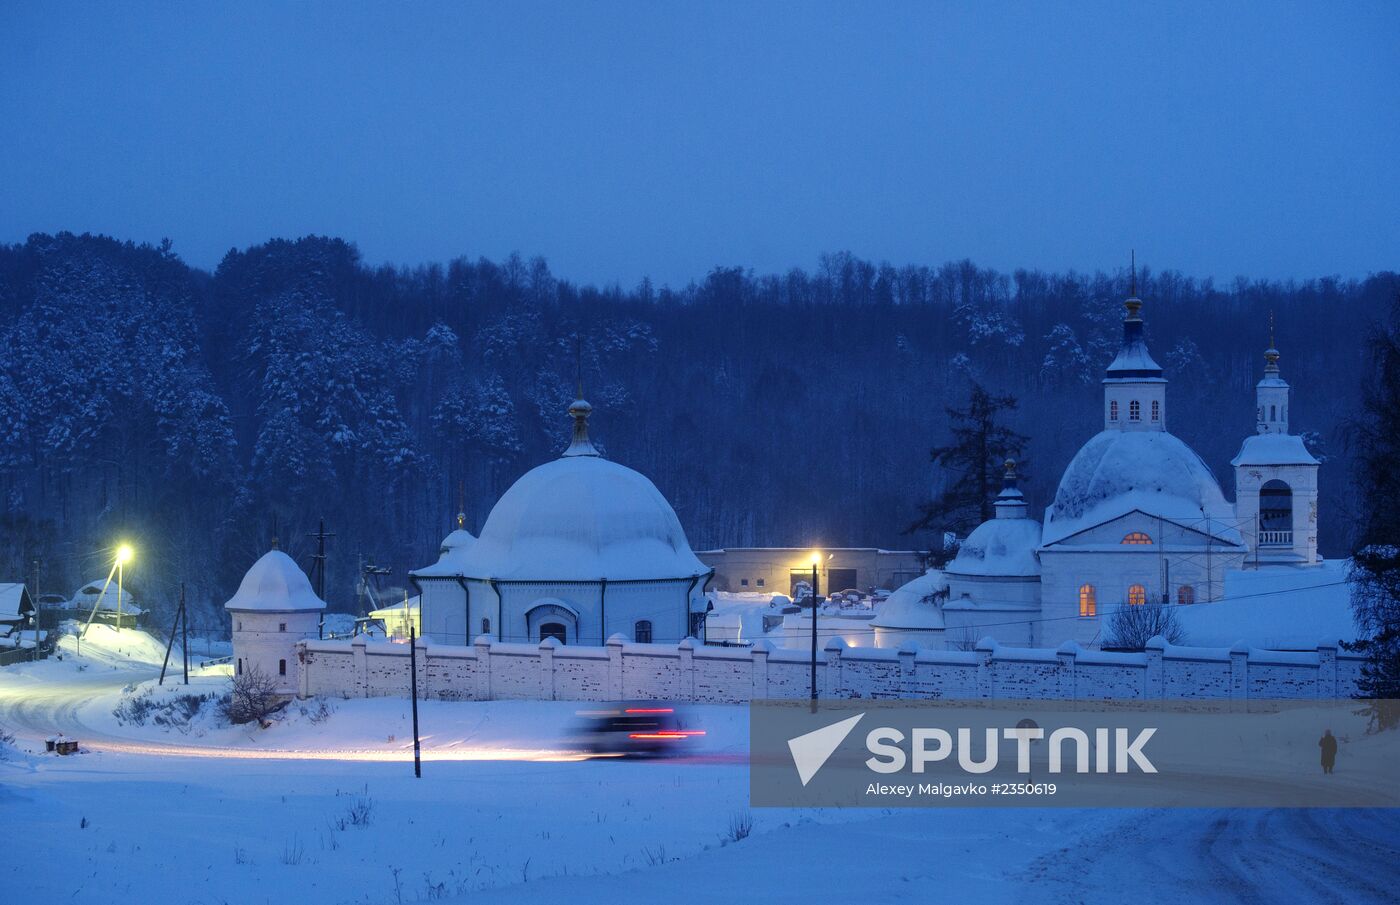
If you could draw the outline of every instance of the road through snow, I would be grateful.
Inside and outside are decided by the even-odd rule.
[[[440,732],[426,756],[443,762],[417,783],[389,761],[407,760],[407,744],[365,734],[362,723],[384,721],[396,702],[339,702],[338,727],[290,724],[270,730],[292,747],[268,748],[260,730],[230,742],[156,738],[151,728],[95,726],[123,687],[154,677],[157,669],[134,665],[121,669],[61,670],[0,676],[0,721],[29,743],[59,731],[83,740],[93,757],[38,759],[7,773],[12,817],[60,845],[47,858],[78,844],[86,873],[71,880],[47,873],[38,885],[21,869],[8,879],[16,887],[76,901],[191,902],[205,899],[151,896],[155,878],[201,866],[212,889],[232,901],[279,881],[304,882],[287,849],[316,840],[307,861],[321,864],[324,902],[363,901],[353,885],[329,878],[379,852],[379,834],[406,842],[390,862],[408,865],[434,898],[442,871],[456,871],[449,889],[475,901],[610,903],[655,898],[661,889],[673,903],[761,895],[766,903],[809,901],[816,897],[960,898],[982,902],[1064,903],[1132,900],[1137,905],[1164,903],[1394,902],[1400,886],[1400,810],[1147,810],[987,809],[783,814],[756,811],[757,831],[743,842],[715,845],[724,823],[747,798],[743,753],[731,746],[704,758],[648,764],[576,763],[567,748],[540,744],[573,706],[557,703],[428,704]],[[374,832],[363,837],[327,829],[327,818],[361,782],[377,799]],[[370,902],[392,901],[388,863],[369,875]],[[833,853],[814,874],[796,868],[814,848]],[[743,719],[728,713],[727,737],[739,738]],[[448,845],[449,833],[467,833],[467,850]],[[278,818],[266,825],[257,815],[275,805]],[[185,852],[181,840],[206,840]],[[80,820],[94,827],[73,837]]]

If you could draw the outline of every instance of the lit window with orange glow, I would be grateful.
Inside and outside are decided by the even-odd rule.
[[[1178,604],[1194,604],[1196,599],[1194,587],[1189,585],[1183,585],[1178,588],[1177,595],[1177,600]]]
[[[1128,597],[1128,604],[1138,606],[1146,604],[1146,592],[1145,587],[1139,584],[1135,584],[1129,588]]]
[[[1121,544],[1126,545],[1150,545],[1154,542],[1148,534],[1141,532],[1131,532],[1122,539]]]
[[[1094,587],[1090,584],[1082,584],[1079,590],[1079,615],[1082,617],[1091,617],[1096,616],[1096,592]]]

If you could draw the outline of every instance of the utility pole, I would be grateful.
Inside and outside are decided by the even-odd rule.
[[[162,667],[161,674],[158,680],[158,685],[162,686],[176,634],[179,627],[183,609],[183,593],[181,602],[177,609],[171,625],[165,654]]]
[[[184,666],[184,684],[188,684],[188,647],[187,618],[185,594],[185,586],[182,581],[180,591],[180,601],[171,628],[158,685],[163,685],[177,629],[181,630],[182,638],[182,655]]]
[[[34,659],[36,663],[40,658],[40,611],[39,606],[40,594],[41,558],[34,558],[34,592],[32,604],[33,608],[34,638],[35,644]]]
[[[325,540],[330,537],[334,537],[335,533],[326,533],[325,528],[323,516],[319,522],[318,532],[306,535],[318,540],[317,552],[312,557],[314,562],[313,571],[316,577],[316,591],[319,599],[325,601],[325,567],[326,561]],[[318,638],[324,639],[324,609],[322,609],[318,626]]]
[[[181,582],[180,601],[183,665],[183,684],[189,685],[189,658],[188,635],[188,615],[185,596],[185,583]]]
[[[414,772],[416,778],[421,778],[421,754],[418,715],[416,669],[416,631],[410,626],[411,701],[414,742]]]

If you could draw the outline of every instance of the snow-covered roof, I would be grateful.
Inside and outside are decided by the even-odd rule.
[[[462,570],[465,553],[476,543],[476,537],[464,529],[459,527],[446,536],[440,546],[439,559],[436,563],[412,571],[409,575],[420,578],[457,577],[466,575]]]
[[[1162,381],[1162,370],[1152,357],[1146,347],[1143,322],[1139,314],[1142,303],[1138,298],[1130,298],[1124,303],[1128,313],[1123,322],[1124,334],[1120,350],[1106,371],[1105,380]]]
[[[65,607],[83,610],[90,610],[96,602],[98,610],[105,612],[117,612],[120,603],[120,608],[124,615],[140,615],[144,612],[136,603],[129,589],[122,587],[119,594],[119,583],[115,578],[109,579],[95,579],[84,584]]]
[[[1231,466],[1270,465],[1316,465],[1320,464],[1307,449],[1301,437],[1287,434],[1259,434],[1246,438],[1238,454],[1231,462]]]
[[[594,455],[575,454],[541,465],[524,474],[501,498],[488,517],[478,540],[460,557],[463,575],[481,579],[520,580],[617,580],[690,578],[710,571],[693,554],[674,510],[651,481],[636,471]]]
[[[945,628],[942,610],[934,600],[934,596],[948,589],[947,579],[941,571],[931,570],[892,592],[888,598],[878,605],[877,612],[870,624],[875,627],[893,629],[918,629],[941,630]]]
[[[1129,431],[1107,430],[1088,440],[1065,470],[1051,506],[1047,508],[1042,541],[1047,545],[1138,510],[1204,532],[1209,518],[1211,535],[1230,543],[1243,542],[1234,524],[1234,507],[1226,501],[1211,470],[1191,448],[1167,431]]]
[[[1175,607],[1184,633],[1183,643],[1195,646],[1229,646],[1241,641],[1262,649],[1311,650],[1321,643],[1356,640],[1362,635],[1353,618],[1345,561],[1329,560],[1316,567],[1284,566],[1226,572],[1222,601]]]
[[[9,620],[17,619],[32,611],[32,604],[25,606],[28,601],[26,586],[22,583],[0,583],[0,619]]]
[[[1041,542],[1042,529],[1039,522],[1028,518],[992,518],[979,526],[961,543],[957,557],[945,568],[949,574],[984,576],[1033,576],[1041,573],[1036,551]]]
[[[315,593],[306,575],[286,553],[275,549],[265,554],[255,562],[245,575],[235,595],[226,602],[225,607],[229,610],[280,612],[314,611],[324,609],[326,605]]]
[[[1160,377],[1162,369],[1150,354],[1144,343],[1137,343],[1123,346],[1107,369],[1107,379],[1134,379],[1130,375],[1147,375],[1153,378]]]

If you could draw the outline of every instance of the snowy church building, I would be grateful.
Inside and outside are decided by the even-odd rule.
[[[1126,300],[1122,346],[1103,377],[1103,430],[1088,440],[1068,464],[1042,522],[1032,519],[1009,462],[1006,486],[996,503],[996,517],[971,532],[923,605],[940,609],[942,627],[925,632],[923,643],[965,649],[988,634],[1008,645],[1054,647],[1070,640],[1086,646],[1104,645],[1107,616],[1118,607],[1158,603],[1190,604],[1217,601],[1224,595],[1227,574],[1268,566],[1303,568],[1317,566],[1317,461],[1289,428],[1289,387],[1280,374],[1277,349],[1267,349],[1264,376],[1257,386],[1256,434],[1247,438],[1233,461],[1236,502],[1228,502],[1211,470],[1187,444],[1168,431],[1167,380],[1145,344],[1141,299]]]
[[[532,469],[516,481],[493,507],[477,539],[461,526],[444,541],[439,562],[410,573],[421,590],[421,615],[424,637],[439,644],[464,645],[483,635],[505,642],[539,642],[549,637],[563,644],[602,645],[615,634],[636,642],[674,642],[697,634],[708,602],[704,591],[712,572],[693,553],[673,508],[650,480],[634,470],[603,458],[589,438],[587,423],[593,408],[581,399],[568,408],[574,425],[571,442],[559,458]]]

